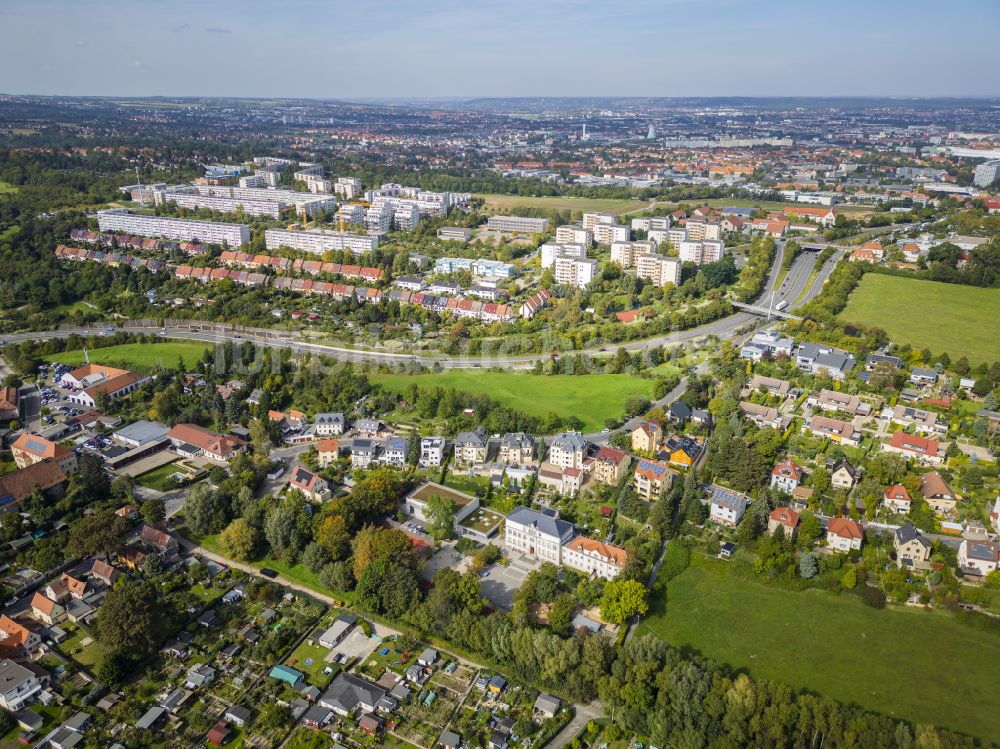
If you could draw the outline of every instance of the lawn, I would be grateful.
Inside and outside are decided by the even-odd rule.
[[[997,339],[996,322],[1000,317],[1000,290],[945,283],[872,273],[867,273],[853,293],[840,317],[845,322],[874,326],[884,329],[894,342],[911,344],[915,349],[929,348],[936,355],[947,351],[953,362],[964,355],[974,365],[984,362],[990,363],[1000,359],[1000,344]]]
[[[0,194],[9,193],[13,193],[18,192],[19,188],[4,181],[0,180]]]
[[[872,214],[876,211],[872,207],[844,205],[827,206],[781,201],[761,201],[744,199],[723,198],[719,199],[709,199],[701,201],[697,200],[683,201],[693,206],[702,205],[702,204],[721,207],[738,207],[757,208],[768,211],[788,211],[793,214],[795,206],[809,208],[834,208],[836,211],[852,217]]]
[[[648,205],[647,201],[628,199],[604,199],[554,196],[536,197],[495,194],[475,194],[474,197],[484,199],[486,211],[511,210],[524,207],[587,212],[603,212],[621,214],[644,208]]]
[[[201,343],[177,341],[165,341],[153,343],[141,343],[114,345],[101,348],[89,349],[87,353],[91,363],[122,367],[142,371],[150,371],[160,365],[174,367],[181,357],[189,368],[200,360],[208,346]],[[79,365],[85,362],[82,349],[59,353],[48,357],[51,362]]]
[[[370,380],[400,394],[411,382],[423,387],[437,386],[486,395],[503,405],[533,416],[542,417],[553,411],[564,418],[574,416],[583,421],[583,432],[599,431],[608,417],[622,417],[625,403],[631,396],[653,397],[654,381],[631,375],[539,375],[505,372],[453,370],[438,374],[405,375],[387,374],[371,374]]]
[[[153,489],[161,492],[167,490],[166,480],[179,471],[174,461],[136,477],[137,483],[145,487]]]
[[[817,591],[793,592],[731,576],[727,563],[695,555],[690,568],[669,583],[665,596],[658,590],[651,601],[650,615],[641,625],[642,631],[651,632],[678,647],[690,649],[759,678],[775,680],[894,717],[917,722],[929,722],[986,739],[1000,737],[1000,695],[995,688],[995,664],[1000,663],[1000,637],[962,625],[949,614],[897,608],[878,610],[863,605],[857,597]]]

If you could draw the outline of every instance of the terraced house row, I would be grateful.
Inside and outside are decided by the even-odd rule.
[[[382,269],[374,267],[325,262],[315,260],[291,259],[278,256],[260,255],[255,255],[233,251],[223,251],[219,257],[220,262],[227,265],[237,265],[247,268],[270,268],[280,271],[288,271],[306,273],[314,275],[324,273],[364,279],[372,281],[379,281],[384,279],[385,273]]]
[[[144,267],[151,272],[157,273],[163,271],[166,267],[165,261],[144,258],[140,258],[117,252],[105,252],[98,250],[90,250],[83,248],[76,248],[58,245],[55,250],[55,254],[62,259],[80,262],[89,261],[96,262],[112,266],[123,266],[136,269]]]
[[[204,246],[198,242],[163,240],[133,235],[95,232],[83,229],[72,229],[69,237],[75,242],[91,244],[113,245],[141,251],[171,251],[175,248],[191,256],[203,254],[205,250]]]

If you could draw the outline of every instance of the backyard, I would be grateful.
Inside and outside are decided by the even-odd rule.
[[[901,719],[932,723],[987,739],[1000,736],[1000,699],[995,688],[994,664],[1000,662],[1000,636],[962,625],[952,614],[895,608],[879,610],[865,606],[857,597],[812,590],[798,593],[734,576],[727,563],[695,553],[690,568],[669,582],[665,592],[659,585],[650,602],[650,612],[639,628],[662,638],[677,647],[699,653],[758,678],[774,680]]]
[[[183,359],[187,368],[199,361],[208,347],[201,343],[177,341],[165,341],[153,343],[135,343],[88,349],[87,354],[91,363],[115,366],[142,371],[150,371],[161,365],[171,367],[176,366],[179,359]],[[51,362],[79,365],[84,363],[84,353],[81,349],[64,352],[47,357]]]
[[[953,361],[965,355],[971,364],[990,363],[1000,359],[1000,347],[997,342],[995,321],[1000,317],[1000,289],[991,289],[871,273],[867,273],[851,296],[840,318],[845,322],[878,327],[884,330],[894,342],[907,343],[918,349],[927,347],[936,355],[947,352]]]
[[[486,371],[466,371],[452,370],[438,374],[403,375],[375,373],[369,376],[373,384],[379,384],[392,392],[402,393],[410,383],[423,387],[440,387],[487,395],[502,405],[542,419],[551,411],[564,416],[574,416],[582,421],[584,433],[602,430],[607,417],[622,417],[626,401],[634,395],[652,399],[655,384],[654,380],[626,374],[584,375],[541,375]]]

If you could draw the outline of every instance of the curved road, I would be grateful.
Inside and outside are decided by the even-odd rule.
[[[276,331],[264,329],[212,329],[212,324],[194,320],[189,324],[176,324],[166,328],[166,338],[204,341],[217,344],[227,341],[246,341],[276,349],[288,349],[298,354],[312,353],[343,361],[359,363],[367,361],[389,364],[419,363],[428,366],[436,364],[448,369],[502,367],[506,368],[527,367],[550,358],[550,353],[508,356],[487,354],[477,357],[424,356],[347,348],[293,340]],[[783,244],[779,242],[778,251],[765,288],[759,299],[762,305],[769,304],[774,291],[774,304],[787,300],[790,308],[805,304],[817,295],[845,250],[838,250],[815,277],[812,283],[808,284],[817,256],[805,251],[795,262],[779,286],[778,281]],[[675,331],[662,336],[621,344],[622,348],[631,351],[643,350],[655,346],[695,340],[713,335],[719,338],[736,337],[736,331],[747,326],[766,322],[760,316],[745,312],[739,312],[695,328]],[[5,335],[6,342],[66,337],[72,334],[93,335],[101,332],[103,328],[68,328],[57,330]],[[616,343],[565,354],[602,355],[620,348]],[[158,325],[146,327],[123,327],[122,331],[155,335],[163,329]]]

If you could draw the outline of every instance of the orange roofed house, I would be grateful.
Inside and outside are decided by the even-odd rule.
[[[19,397],[19,388],[12,386],[4,388],[0,388],[0,421],[8,421],[18,419],[20,414],[19,408],[20,404]]]
[[[583,572],[589,575],[609,579],[615,578],[621,571],[627,563],[628,555],[625,549],[581,536],[577,536],[562,547],[562,561],[564,565]]]
[[[190,457],[203,457],[221,463],[227,461],[246,450],[246,444],[241,440],[229,435],[223,435],[193,424],[177,424],[169,431],[167,435],[176,451],[183,456]]]
[[[75,453],[68,449],[35,434],[26,433],[19,436],[11,446],[11,450],[16,464],[18,468],[25,468],[36,463],[49,459],[56,462],[66,475],[74,473],[77,469],[77,459]]]
[[[67,398],[72,402],[94,408],[98,397],[105,394],[110,400],[126,396],[151,380],[148,375],[94,364],[87,364],[63,375],[60,382],[63,386],[75,389]]]
[[[828,547],[840,551],[848,551],[852,549],[860,549],[863,541],[863,530],[857,522],[848,518],[837,517],[829,519],[826,538]]]

